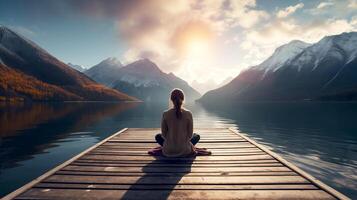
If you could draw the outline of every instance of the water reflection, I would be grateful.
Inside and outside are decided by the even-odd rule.
[[[281,103],[243,103],[235,105],[234,109],[228,106],[214,106],[209,108],[210,111],[219,117],[233,120],[238,127],[239,131],[250,136],[268,146],[274,151],[282,155],[290,161],[332,186],[352,197],[357,197],[357,153],[357,103],[321,103],[317,102],[295,103]]]
[[[187,105],[194,115],[194,127],[235,127],[241,132],[250,136],[281,154],[286,158],[313,175],[351,197],[357,198],[357,153],[357,126],[355,122],[357,118],[357,104],[349,103],[247,103],[225,107],[213,106],[205,108],[197,104]],[[104,138],[125,127],[159,127],[162,111],[167,108],[167,104],[123,103],[38,103],[36,104],[0,104],[0,196],[13,190]]]
[[[106,117],[120,113],[137,105],[135,104],[94,104],[72,103],[66,103],[50,104],[17,104],[9,106],[7,105],[1,105],[0,124],[0,139],[1,137],[0,156],[1,160],[7,162],[1,162],[1,169],[15,167],[17,162],[22,160],[31,159],[32,155],[42,153],[47,149],[53,147],[54,141],[58,141],[68,136],[71,132],[80,131],[85,127]]]

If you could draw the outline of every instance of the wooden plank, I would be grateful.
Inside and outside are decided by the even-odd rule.
[[[87,154],[88,155],[106,155],[123,156],[148,156],[148,153],[146,152],[126,152],[110,151],[93,151]],[[217,156],[230,156],[236,155],[234,156],[251,155],[266,155],[266,153],[264,152],[242,152],[244,153],[238,152],[213,152],[212,155]]]
[[[69,165],[60,170],[65,171],[87,171],[102,172],[102,171],[109,172],[144,172],[148,173],[155,172],[170,172],[174,173],[183,172],[243,172],[268,171],[277,172],[282,171],[287,172],[292,170],[286,167],[276,166],[260,167],[262,166],[250,167],[222,167],[218,168],[214,167],[161,167],[152,166],[154,167],[147,166],[143,167],[116,167],[108,166],[110,167],[96,166],[83,166],[73,165]]]
[[[265,152],[257,148],[244,148],[242,149],[214,149],[212,150],[210,149],[212,153],[240,153],[257,152]],[[140,149],[138,148],[129,150],[124,148],[115,149],[102,147],[99,147],[94,150],[91,152],[104,151],[113,152],[130,153],[137,152],[146,153],[147,155],[148,150],[146,149]]]
[[[253,140],[241,134],[234,129],[232,128],[230,128],[231,131],[242,137],[253,144],[254,145],[266,152],[279,161],[291,169],[299,174],[303,177],[312,182],[327,192],[332,195],[336,198],[341,199],[349,199],[349,198],[336,190],[328,186],[312,176],[299,168],[295,166],[280,156],[271,151],[265,147],[259,144]]]
[[[145,140],[141,139],[133,140],[117,139],[113,139],[108,142],[115,143],[156,143],[156,141],[154,140]],[[232,140],[225,139],[219,140],[211,140],[203,139],[198,142],[200,143],[231,143],[248,142],[245,140],[236,139]]]
[[[209,150],[214,149],[235,149],[250,148],[254,148],[254,146],[250,144],[244,144],[226,145],[219,145],[215,146],[210,144],[199,144],[195,146],[201,148],[208,148]],[[137,148],[149,150],[151,148],[157,147],[160,146],[153,143],[150,145],[144,145],[140,146],[130,145],[120,144],[122,145],[109,144],[103,145],[100,147],[114,148],[121,149],[125,148],[130,150],[133,149],[139,149]]]
[[[199,134],[201,139],[215,139],[213,138],[222,139],[228,138],[243,139],[241,137],[232,133],[230,134]],[[137,136],[134,132],[133,134],[129,134],[118,137],[113,138],[116,139],[121,138],[130,139],[153,139],[154,141],[156,134],[137,134]]]
[[[150,166],[161,167],[252,167],[263,166],[267,167],[278,166],[284,166],[280,163],[266,163],[240,164],[241,163],[235,164],[230,164],[210,163],[209,164],[203,163],[204,164],[198,163],[189,164],[183,163],[151,163]],[[122,167],[126,167],[130,166],[139,167],[143,167],[147,166],[147,163],[102,163],[80,162],[74,161],[76,162],[71,163],[71,165],[84,166],[93,166]]]
[[[61,175],[71,175],[92,176],[158,176],[162,177],[171,176],[182,176],[180,177],[187,176],[196,176],[200,177],[205,176],[223,176],[221,175],[228,176],[294,176],[298,175],[296,173],[291,171],[289,172],[228,172],[201,172],[179,173],[175,173],[159,172],[155,173],[137,172],[127,172],[123,173],[113,172],[98,172],[76,171],[63,171],[59,170],[54,174]]]
[[[243,139],[243,138],[237,135],[232,134],[222,135],[214,135],[204,134],[200,134],[200,138],[203,139],[228,139]],[[115,139],[134,139],[132,140],[139,139],[154,139],[154,136],[156,135],[136,135],[130,134],[132,135],[123,135],[112,138]]]
[[[90,176],[63,175],[53,175],[42,181],[48,183],[50,182],[55,183],[73,183],[108,184],[161,184],[202,184],[295,184],[308,183],[310,182],[300,176],[241,176],[237,178],[233,176],[205,177],[190,177],[182,176],[174,177],[159,177],[145,176],[141,177],[129,176],[98,176],[94,177]]]
[[[129,190],[127,189],[136,190],[162,190],[166,189],[175,190],[317,190],[318,188],[311,184],[289,184],[285,185],[281,184],[269,184],[247,185],[206,185],[208,184],[200,185],[173,185],[175,186],[169,185],[142,185],[136,184],[132,185],[118,184],[113,185],[109,184],[74,184],[52,183],[41,183],[37,184],[35,188],[52,189],[92,189],[90,190],[98,189],[121,190]]]
[[[258,160],[217,160],[213,162],[209,160],[194,160],[189,163],[190,164],[196,164],[194,163],[201,164],[210,164],[214,163],[219,164],[239,164],[243,163],[246,164],[267,163],[281,163],[274,159],[260,159]],[[153,164],[153,162],[149,160],[102,160],[104,159],[99,160],[87,159],[85,158],[81,158],[76,161],[84,162],[99,163],[138,163],[149,164],[149,163]],[[187,161],[183,160],[156,160],[155,163],[156,164],[164,163],[169,164],[187,164]]]
[[[158,156],[157,157],[145,156],[115,156],[109,155],[111,156],[105,155],[90,155],[86,154],[81,157],[85,159],[102,160],[139,160],[154,161],[159,159],[161,160],[174,161],[181,160],[185,161],[200,160],[219,161],[217,160],[257,160],[272,159],[272,156],[268,155],[258,155],[250,156],[252,155],[238,156],[213,156],[215,155],[208,156],[204,156],[200,157],[200,156],[194,158],[186,157],[174,158]]]
[[[314,200],[323,199],[325,200],[334,198],[325,192],[320,190],[258,190],[254,191],[248,190],[225,190],[97,190],[90,189],[85,190],[79,189],[51,189],[33,188],[26,192],[23,196],[17,199],[35,199],[40,197],[44,199],[65,199],[69,200],[74,199],[144,199],[148,200],[167,199],[202,199],[209,200],[234,199],[249,200],[254,199],[265,200],[278,199],[282,200],[291,199],[299,199]]]
[[[238,142],[236,143],[199,143],[195,146],[203,148],[209,148],[213,147],[218,148],[218,147],[233,148],[255,147],[255,146],[247,142]],[[144,147],[149,148],[158,146],[160,146],[155,143],[116,143],[108,142],[104,144],[101,146],[116,147],[136,147],[134,148],[140,147]]]

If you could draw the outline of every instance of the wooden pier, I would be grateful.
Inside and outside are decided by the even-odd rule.
[[[3,198],[4,199],[348,199],[347,197],[314,178],[259,144],[232,129],[218,128],[198,129],[194,130],[202,136],[198,146],[212,150],[212,156],[198,156],[194,158],[176,158],[154,157],[147,154],[148,149],[157,146],[153,138],[161,130],[152,128],[130,128],[122,130],[88,149]]]

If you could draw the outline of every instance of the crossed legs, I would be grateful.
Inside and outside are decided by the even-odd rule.
[[[191,139],[191,143],[194,145],[195,145],[199,142],[200,138],[200,135],[195,133],[193,133],[193,135]],[[162,146],[163,146],[164,140],[164,138],[163,138],[161,133],[160,133],[156,135],[155,138],[156,142]]]

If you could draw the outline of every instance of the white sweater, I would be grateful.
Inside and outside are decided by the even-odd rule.
[[[193,153],[194,148],[190,140],[193,134],[193,122],[192,113],[188,110],[182,109],[182,116],[179,120],[176,116],[175,109],[171,109],[164,112],[162,118],[161,127],[162,135],[165,140],[163,146],[163,155],[170,157],[179,157],[186,156]]]

